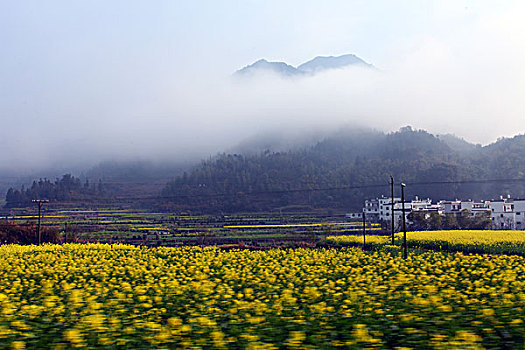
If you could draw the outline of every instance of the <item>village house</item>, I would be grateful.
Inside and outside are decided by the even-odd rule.
[[[383,197],[367,200],[365,200],[364,206],[361,212],[355,212],[346,214],[346,217],[352,220],[362,219],[364,214],[367,221],[378,223],[383,222],[390,223],[392,215],[392,201],[393,203],[394,219],[395,225],[399,225],[402,221],[403,203],[401,202],[401,198],[393,197],[395,198],[382,196]],[[432,204],[431,198],[422,200],[416,196],[414,200],[405,201],[404,205],[405,209],[405,218],[408,222],[408,215],[413,211],[437,211],[440,209]]]
[[[500,197],[500,199],[491,201],[489,207],[491,212],[492,228],[495,229],[507,229],[511,230],[516,229],[521,230],[525,229],[525,199],[514,199],[509,196],[506,198]]]
[[[412,212],[424,213],[427,220],[433,212],[443,215],[451,214],[455,216],[459,216],[466,210],[473,216],[480,214],[489,216],[492,223],[490,228],[495,229],[521,230],[525,229],[525,199],[514,199],[509,196],[506,198],[502,197],[498,200],[486,201],[474,201],[470,200],[464,201],[456,199],[452,201],[442,200],[433,205],[431,198],[423,199],[419,199],[416,195],[415,200],[405,201],[405,220],[409,222],[408,216]],[[383,197],[365,200],[364,206],[361,212],[346,213],[346,217],[351,220],[362,220],[364,214],[367,221],[378,223],[391,223],[392,203],[393,201],[394,221],[396,226],[399,226],[402,221],[402,207],[401,198]]]

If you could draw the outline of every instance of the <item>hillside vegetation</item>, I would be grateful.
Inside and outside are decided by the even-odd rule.
[[[344,131],[323,140],[305,149],[285,152],[265,151],[255,155],[221,154],[213,159],[203,162],[189,173],[185,173],[167,184],[162,193],[173,205],[190,206],[206,211],[245,211],[270,210],[295,205],[317,208],[350,209],[360,209],[365,198],[390,194],[390,174],[399,182],[426,184],[407,186],[406,193],[408,198],[416,195],[437,199],[491,199],[507,193],[517,197],[525,195],[525,183],[504,181],[485,183],[428,184],[432,182],[477,181],[487,179],[525,179],[525,134],[509,139],[501,139],[495,143],[484,147],[477,145],[465,147],[465,141],[455,140],[450,136],[439,138],[425,131],[404,127],[400,131],[388,134],[372,131]],[[351,186],[362,188],[316,191],[314,189],[338,188]],[[375,187],[362,187],[377,184],[385,186]]]
[[[525,134],[501,140],[487,146],[474,145],[451,135],[435,136],[425,131],[406,127],[397,132],[387,134],[367,129],[361,130],[351,129],[341,131],[310,145],[279,152],[266,150],[249,153],[223,154],[202,162],[191,170],[182,174],[182,165],[120,164],[104,164],[89,171],[89,179],[104,179],[104,185],[100,182],[91,183],[67,174],[53,182],[42,178],[26,188],[10,188],[5,198],[7,208],[31,206],[31,199],[45,198],[57,203],[72,201],[95,204],[100,202],[115,201],[117,196],[123,198],[148,197],[144,203],[134,202],[135,206],[155,207],[160,210],[188,210],[210,214],[278,210],[308,211],[322,209],[346,211],[359,209],[366,198],[390,194],[390,175],[394,176],[396,183],[407,182],[406,198],[417,196],[438,199],[490,199],[509,194],[515,197],[525,197]],[[507,181],[478,182],[486,179]],[[400,190],[396,185],[396,197]],[[172,177],[172,181],[163,180]]]

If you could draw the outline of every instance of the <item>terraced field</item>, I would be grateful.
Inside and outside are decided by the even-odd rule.
[[[174,246],[189,245],[230,244],[242,244],[265,246],[285,243],[316,242],[321,236],[349,234],[362,231],[362,223],[350,222],[340,217],[324,217],[299,214],[277,216],[273,214],[221,216],[176,215],[124,209],[100,209],[96,210],[74,209],[49,211],[45,213],[43,223],[48,227],[53,227],[60,231],[64,241],[72,241],[112,243],[120,242],[130,244]],[[8,221],[21,223],[37,221],[37,216],[28,212],[9,216]],[[367,230],[372,233],[381,229],[378,224],[367,224]]]

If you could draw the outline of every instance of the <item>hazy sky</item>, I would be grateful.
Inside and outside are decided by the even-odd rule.
[[[0,0],[0,163],[1,167],[37,167],[44,164],[87,163],[114,157],[179,157],[217,153],[252,135],[274,128],[287,129],[360,124],[391,132],[407,124],[437,133],[454,132],[470,141],[486,144],[501,136],[510,136],[525,132],[525,40],[524,1],[364,1],[273,1],[268,0],[224,1],[53,1]],[[311,78],[294,81],[265,77],[244,83],[232,82],[230,73],[261,58],[297,65],[319,55],[336,55],[353,53],[379,68],[380,72],[334,71]]]

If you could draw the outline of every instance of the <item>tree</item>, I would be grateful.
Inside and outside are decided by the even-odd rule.
[[[47,179],[40,179],[38,181],[33,181],[32,186],[26,189],[23,185],[19,191],[11,188],[7,191],[6,198],[6,207],[12,208],[15,207],[27,207],[33,205],[32,200],[37,199],[47,199],[51,201],[67,201],[76,198],[82,199],[97,196],[101,194],[102,190],[97,191],[94,187],[90,187],[88,181],[83,187],[80,180],[70,174],[66,174],[54,182]],[[98,188],[102,187],[101,181]]]
[[[472,213],[467,209],[462,209],[456,217],[459,228],[464,229],[470,229],[472,225]]]
[[[458,229],[459,227],[457,220],[454,214],[450,213],[446,213],[445,215],[445,219],[444,228],[447,229]]]
[[[442,229],[443,225],[443,219],[441,215],[437,212],[431,212],[430,214],[429,221],[430,227],[435,230],[439,230]]]
[[[408,223],[408,228],[411,230],[424,230],[428,229],[429,224],[424,216],[427,215],[423,212],[416,211],[412,211],[407,215]]]
[[[473,229],[490,229],[491,224],[491,220],[490,213],[487,211],[483,211],[485,212],[481,212],[475,213],[471,227]]]

